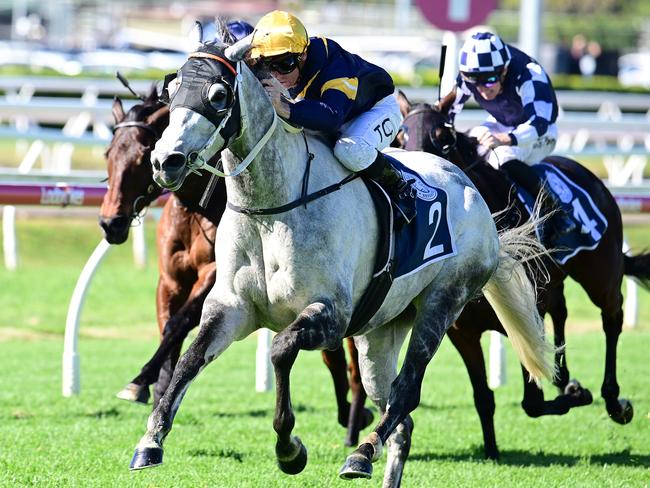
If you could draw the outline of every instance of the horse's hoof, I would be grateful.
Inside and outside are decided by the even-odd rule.
[[[632,404],[629,400],[625,399],[619,399],[618,402],[620,406],[620,411],[614,414],[610,413],[610,417],[616,422],[622,425],[630,423],[633,417],[634,412]]]
[[[339,473],[339,477],[343,479],[348,480],[360,478],[369,479],[372,477],[372,471],[373,469],[371,461],[363,455],[357,452],[355,452],[348,456],[344,464]]]
[[[136,448],[129,467],[130,470],[139,470],[154,467],[163,463],[163,449],[156,447],[141,448],[143,449]]]
[[[146,385],[138,385],[134,383],[129,383],[126,387],[116,394],[117,398],[128,401],[143,404],[147,405],[150,397],[149,387]]]
[[[278,465],[282,472],[292,475],[296,475],[303,471],[307,463],[308,458],[307,449],[297,436],[295,440],[299,445],[297,452],[290,460],[285,457],[281,460],[282,453],[278,451],[278,447],[276,443],[276,453]]]
[[[491,448],[492,449],[485,448],[485,459],[489,460],[498,461],[499,461],[500,455],[499,451],[497,447]]]
[[[580,383],[576,380],[571,380],[567,385],[564,390],[564,394],[571,397],[575,402],[575,406],[583,406],[591,404],[593,401],[593,397],[591,393],[588,389],[582,387]]]

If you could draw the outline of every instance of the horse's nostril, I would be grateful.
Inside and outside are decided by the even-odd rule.
[[[163,164],[166,171],[175,172],[179,170],[185,165],[186,159],[184,155],[180,153],[173,153],[168,155]]]

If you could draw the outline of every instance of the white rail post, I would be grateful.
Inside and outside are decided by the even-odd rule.
[[[3,208],[2,226],[3,230],[3,247],[5,267],[10,271],[14,271],[17,267],[18,260],[17,245],[15,226],[15,214],[16,210],[15,206],[9,205],[5,205]]]
[[[626,295],[624,305],[624,325],[633,328],[636,326],[638,319],[638,287],[636,282],[630,278],[625,278],[626,286]],[[628,244],[625,240],[623,243],[623,253],[627,254],[631,250]]]
[[[89,284],[97,268],[110,248],[110,244],[106,240],[102,239],[93,252],[86,263],[78,279],[70,301],[66,321],[62,367],[62,388],[63,396],[68,397],[79,394],[80,390],[80,365],[77,344],[78,346],[79,319]]]
[[[256,355],[256,392],[264,392],[271,391],[272,387],[272,377],[270,355],[270,348],[272,333],[268,328],[260,328],[257,332],[258,341]]]
[[[503,337],[498,331],[490,331],[489,360],[489,366],[488,385],[493,389],[501,386],[506,383],[506,373],[505,350],[503,346]]]
[[[144,218],[141,218],[140,223],[131,228],[133,238],[132,242],[134,261],[135,267],[142,270],[146,268],[147,255],[144,225]]]

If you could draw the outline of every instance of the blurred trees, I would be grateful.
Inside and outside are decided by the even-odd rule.
[[[640,37],[644,29],[650,28],[650,1],[646,0],[543,0],[544,17],[543,22],[544,40],[560,44],[566,44],[577,34],[584,35],[587,39],[599,42],[605,50],[622,52],[637,49]],[[517,39],[519,30],[519,17],[513,13],[519,11],[521,0],[501,0],[500,9],[490,17],[490,23],[505,37],[513,42]]]

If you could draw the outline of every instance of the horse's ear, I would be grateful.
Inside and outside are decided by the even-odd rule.
[[[238,41],[234,44],[226,48],[224,52],[225,56],[230,60],[236,62],[243,60],[248,53],[252,47],[252,42],[254,33],[252,33]]]
[[[121,99],[115,95],[113,102],[112,109],[112,113],[116,124],[120,122],[125,118],[125,114],[122,103]]]
[[[405,116],[410,112],[412,105],[406,96],[404,92],[400,89],[398,89],[397,98],[398,103],[400,107],[400,110],[403,116]]]
[[[157,87],[157,82],[153,82],[150,88],[149,94],[147,96],[147,101],[153,102],[157,102],[159,98]]]
[[[456,98],[456,87],[453,90],[443,97],[436,102],[434,106],[438,111],[446,117],[450,116],[449,115],[449,111],[454,102]]]

